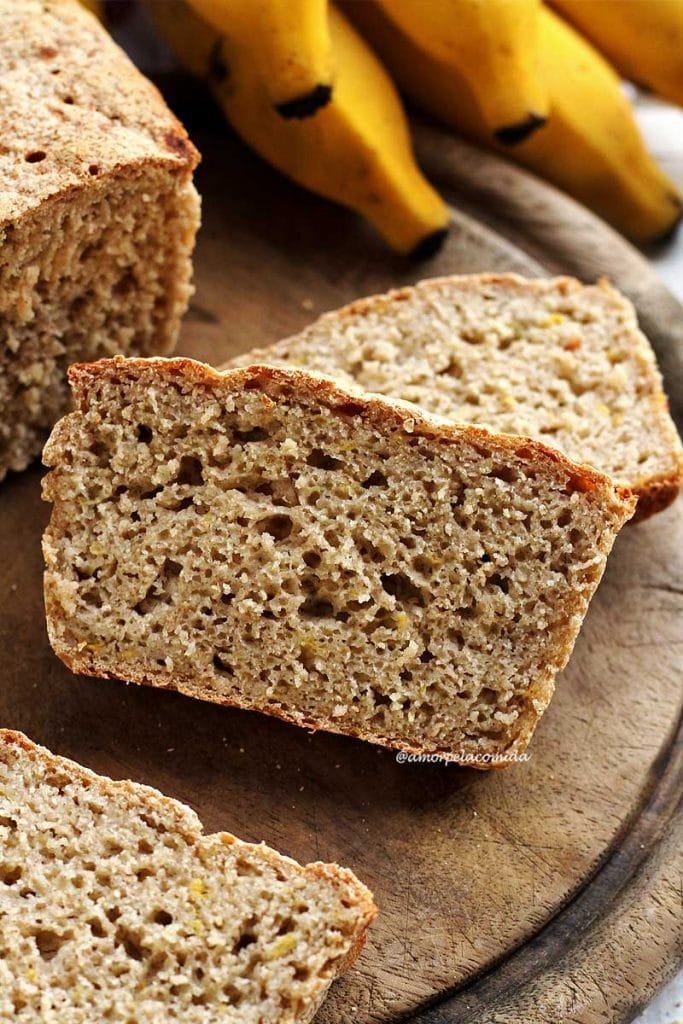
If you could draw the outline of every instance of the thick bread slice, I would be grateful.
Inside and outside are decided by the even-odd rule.
[[[199,156],[156,90],[135,68],[94,17],[75,0],[0,0],[0,480],[8,470],[22,470],[39,452],[49,429],[67,405],[66,367],[73,361],[117,353],[154,354],[171,352],[190,293],[191,257],[200,205],[190,177]]]
[[[364,299],[321,317],[304,331],[270,347],[241,355],[227,365],[236,366],[257,362],[306,367],[375,392],[411,401],[459,422],[484,425],[498,431],[526,435],[559,448],[573,460],[592,465],[635,492],[639,499],[635,519],[642,519],[667,506],[677,495],[683,479],[683,449],[670,415],[652,348],[639,329],[633,305],[606,282],[586,286],[571,278],[528,280],[518,276],[484,274],[428,280],[411,287]]]
[[[205,835],[194,811],[152,789],[128,781],[114,782],[34,745],[20,733],[0,731],[0,1020],[29,1024],[132,1024],[163,1024],[174,1019],[189,1024],[291,1024],[310,1021],[333,978],[356,958],[376,911],[371,895],[352,873],[333,864],[314,863],[303,867],[264,845],[249,845],[226,833]]]
[[[199,698],[265,711],[304,726],[346,733],[408,751],[433,752],[455,760],[507,759],[524,749],[569,654],[617,531],[632,513],[635,500],[606,477],[534,442],[424,416],[417,407],[338,387],[334,381],[307,372],[259,366],[222,373],[190,360],[114,360],[71,368],[76,410],[56,426],[44,454],[51,471],[43,493],[55,504],[44,540],[47,625],[54,650],[74,671],[173,688]]]

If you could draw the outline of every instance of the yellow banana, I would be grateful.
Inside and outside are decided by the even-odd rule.
[[[674,102],[683,105],[683,0],[552,0],[554,6],[597,46],[624,76]]]
[[[332,56],[327,14],[327,0],[189,0],[197,13],[223,37],[226,58],[231,61],[241,52],[253,63],[254,71],[262,76],[265,90],[278,113],[285,118],[301,118],[310,116],[329,101],[332,88]]]
[[[469,85],[479,109],[483,123],[498,140],[509,145],[519,143],[544,123],[548,112],[547,94],[539,69],[538,36],[538,20],[541,8],[540,0],[379,0],[379,5],[409,39],[430,57],[456,67]],[[358,3],[359,8],[376,4]]]
[[[206,79],[229,121],[246,142],[275,167],[304,187],[345,205],[364,215],[395,249],[420,256],[432,253],[445,235],[449,217],[448,208],[420,172],[414,160],[406,118],[398,94],[380,62],[340,12],[330,5],[329,21],[337,78],[330,103],[306,120],[285,121],[276,114],[259,71],[244,50],[235,55],[231,64],[226,58],[223,41],[181,1],[169,0],[150,6],[160,30],[188,70]]]
[[[681,196],[648,153],[617,75],[589,43],[548,9],[543,9],[540,20],[542,72],[550,99],[551,115],[546,126],[511,151],[492,142],[468,82],[449,64],[436,62],[419,49],[384,16],[377,3],[349,3],[345,7],[394,75],[401,88],[425,112],[472,139],[492,146],[580,200],[631,238],[639,242],[652,241],[669,233],[681,217]]]

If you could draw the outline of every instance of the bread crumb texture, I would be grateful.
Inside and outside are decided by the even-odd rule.
[[[39,452],[49,428],[65,410],[68,394],[64,372],[71,362],[116,353],[153,354],[171,352],[190,293],[191,255],[200,209],[191,178],[198,154],[154,87],[144,79],[98,23],[76,0],[0,0],[0,353],[0,478],[9,470],[22,470]]]
[[[35,746],[21,735],[0,730],[0,1021],[67,1024],[145,1024],[231,1022],[242,1024],[292,1024],[310,1020],[334,976],[352,959],[376,910],[370,893],[345,869],[318,863],[302,867],[265,846],[248,845],[228,834],[204,835],[195,812],[151,789],[128,782],[112,782]]]
[[[617,531],[633,510],[634,500],[608,479],[532,442],[426,418],[415,407],[342,389],[330,380],[301,371],[257,367],[220,373],[188,360],[116,360],[72,368],[78,410],[58,423],[46,448],[45,497],[55,503],[45,540],[47,625],[55,651],[77,671],[177,688],[196,697],[269,712],[306,726],[330,729],[396,747],[440,753],[445,757],[523,749],[550,696],[556,672],[565,664]]]
[[[671,503],[680,489],[683,471],[682,445],[671,417],[652,349],[638,327],[634,306],[606,282],[586,286],[570,278],[527,280],[518,276],[485,274],[437,279],[360,301],[323,316],[304,331],[273,346],[237,357],[228,365],[237,366],[255,362],[308,367],[373,392],[404,399],[459,422],[487,426],[497,431],[529,436],[558,448],[575,461],[590,464],[639,494],[638,519]]]

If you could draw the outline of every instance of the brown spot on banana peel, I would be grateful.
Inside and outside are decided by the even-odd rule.
[[[285,119],[303,119],[311,116],[329,103],[332,95],[332,85],[319,83],[310,91],[300,96],[286,102],[275,104],[275,109],[279,115]]]
[[[495,139],[505,145],[515,145],[520,143],[526,139],[535,131],[547,123],[547,117],[539,115],[531,112],[525,119],[512,125],[505,126],[495,131]]]

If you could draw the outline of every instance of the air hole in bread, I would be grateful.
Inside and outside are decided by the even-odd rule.
[[[299,611],[300,615],[305,618],[321,618],[332,617],[334,614],[334,606],[328,599],[316,595],[312,595],[305,600],[301,605]]]
[[[458,360],[451,358],[445,367],[438,372],[442,375],[447,375],[456,378],[460,378],[464,372],[461,364]]]
[[[228,1005],[238,1007],[243,1000],[243,994],[232,984],[227,984],[222,990]]]
[[[243,430],[237,429],[234,430],[234,437],[239,441],[246,443],[253,443],[262,442],[268,439],[270,435],[267,430],[259,426],[256,426],[251,428]]]
[[[307,464],[310,466],[328,471],[336,470],[340,468],[344,465],[343,461],[325,452],[319,448],[314,448],[310,453],[306,460]]]
[[[487,580],[488,585],[497,587],[499,589],[505,594],[507,594],[509,590],[509,579],[506,577],[498,573],[494,573]]]
[[[50,929],[45,929],[36,933],[34,938],[39,954],[44,961],[50,961],[56,956],[63,945],[68,940],[68,936],[61,935]]]
[[[392,573],[390,574],[380,574],[380,580],[381,584],[386,593],[392,596],[398,601],[402,603],[413,604],[424,606],[425,602],[422,592],[405,573]]]
[[[0,882],[8,886],[13,886],[22,878],[22,870],[19,865],[0,864]]]
[[[203,468],[201,460],[197,456],[182,455],[180,462],[180,467],[175,482],[182,485],[199,486],[204,482]]]
[[[128,268],[119,278],[112,287],[111,292],[114,297],[121,300],[125,298],[138,287],[138,281],[132,269]]]
[[[157,485],[145,490],[141,491],[139,497],[144,500],[148,500],[151,501],[163,492],[164,488],[162,485]]]
[[[362,486],[366,489],[373,487],[385,487],[389,484],[387,478],[383,473],[376,469],[363,483]]]
[[[415,571],[425,576],[431,575],[437,566],[434,560],[423,555],[419,555],[414,557],[411,563]]]
[[[234,670],[232,665],[227,660],[223,654],[216,652],[213,657],[213,665],[216,671],[222,674],[230,677],[234,676]]]
[[[120,925],[115,932],[115,944],[121,946],[129,958],[134,961],[142,961],[144,954],[138,938],[131,930]]]
[[[284,540],[292,533],[293,523],[291,517],[283,514],[277,514],[265,518],[256,522],[254,527],[262,533],[267,533],[276,540]]]
[[[509,483],[515,482],[519,479],[519,475],[516,469],[512,466],[496,466],[489,474],[491,477]]]
[[[92,918],[86,923],[88,923],[90,930],[94,937],[99,938],[103,938],[107,934],[101,921],[97,918]]]
[[[152,918],[153,922],[165,927],[173,923],[173,915],[163,909],[158,909],[154,914]]]
[[[257,938],[255,934],[252,930],[244,930],[234,944],[232,951],[235,955],[248,948],[256,942]]]

